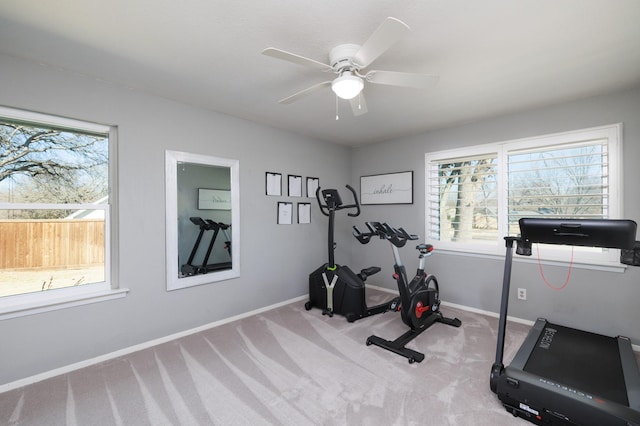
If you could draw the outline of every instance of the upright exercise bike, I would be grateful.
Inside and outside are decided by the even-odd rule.
[[[460,328],[461,322],[458,318],[445,318],[440,310],[439,286],[435,275],[425,273],[425,266],[426,258],[432,254],[434,247],[430,244],[417,244],[419,263],[416,274],[411,281],[408,281],[406,269],[401,260],[398,248],[402,247],[410,240],[417,240],[419,236],[408,234],[403,228],[395,229],[388,225],[377,222],[367,222],[370,233],[362,233],[354,227],[356,238],[365,240],[375,235],[388,241],[391,245],[395,262],[393,276],[397,283],[401,301],[400,310],[402,320],[410,329],[399,337],[392,341],[373,335],[367,338],[366,344],[378,346],[407,358],[409,363],[420,362],[424,359],[425,355],[404,346],[436,322]]]
[[[334,237],[335,212],[340,210],[349,209],[348,216],[355,217],[360,214],[360,207],[355,190],[351,186],[346,185],[353,195],[354,204],[343,204],[341,197],[336,189],[317,189],[316,194],[320,209],[324,215],[329,217],[328,232],[328,261],[309,275],[309,301],[305,303],[305,309],[310,310],[313,306],[322,309],[323,315],[333,316],[333,314],[344,315],[350,323],[375,314],[396,310],[399,303],[399,298],[368,308],[365,298],[365,282],[368,277],[380,271],[380,267],[373,266],[361,270],[359,274],[354,273],[348,266],[335,264],[334,255],[335,246]],[[364,244],[369,241],[358,240]]]

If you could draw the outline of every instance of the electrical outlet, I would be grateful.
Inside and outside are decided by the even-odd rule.
[[[526,289],[522,288],[518,288],[518,292],[517,295],[518,299],[522,300],[526,300],[527,298],[527,294]]]

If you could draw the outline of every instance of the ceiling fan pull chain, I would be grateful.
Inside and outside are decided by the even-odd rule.
[[[336,98],[336,121],[340,120],[339,119],[338,101],[338,97],[336,94],[335,100]]]

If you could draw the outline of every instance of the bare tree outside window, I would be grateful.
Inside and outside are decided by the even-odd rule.
[[[534,152],[516,153],[509,155],[509,218],[510,228],[517,228],[517,222],[520,218],[540,215],[565,218],[605,218],[607,214],[605,199],[608,193],[608,174],[606,145],[600,144],[592,144],[587,146],[565,147]]]
[[[471,241],[475,239],[494,239],[497,232],[497,202],[495,172],[495,157],[479,158],[440,164],[438,171],[439,183],[440,239],[451,241]]]
[[[105,207],[108,203],[109,179],[109,145],[108,134],[62,128],[0,118],[0,201],[5,207],[0,208],[0,297],[101,282],[105,281],[105,241],[106,230]]]
[[[94,202],[107,195],[108,189],[108,141],[105,135],[94,135],[58,129],[35,127],[30,125],[7,122],[0,122],[0,201],[19,203],[50,203],[61,204]],[[69,211],[50,210],[46,215],[50,218],[59,218],[68,215]],[[28,211],[12,211],[12,218],[36,218]]]

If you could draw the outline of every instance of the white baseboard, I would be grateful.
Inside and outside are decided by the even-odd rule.
[[[463,305],[456,304],[444,301],[440,302],[444,306],[448,306],[454,308],[463,310],[474,313],[485,315],[496,318],[499,318],[499,313],[478,309]],[[534,324],[534,321],[527,320],[515,317],[509,316],[507,320],[531,326]],[[398,295],[398,291],[386,288],[373,285],[367,285],[368,288],[371,288],[395,295]]]
[[[442,301],[441,305],[466,311],[470,312],[484,315],[496,318],[499,318],[499,313],[490,311],[483,310],[463,305]],[[536,322],[529,320],[511,316],[507,316],[508,321],[510,321],[530,326],[531,326]],[[367,287],[376,289],[385,292],[396,295],[398,294],[397,290],[393,290],[386,288],[373,285],[367,285]],[[640,353],[640,345],[632,344],[632,349],[636,352]]]
[[[194,328],[159,338],[96,357],[85,360],[12,382],[0,385],[0,393],[5,392],[25,386],[57,376],[106,361],[138,351],[222,325],[241,319],[265,312],[292,303],[308,300],[308,295],[304,295],[241,314],[210,323]],[[442,305],[449,307],[498,318],[499,314],[494,312],[482,310],[466,306],[443,301]],[[523,319],[509,316],[507,320],[527,325],[533,325],[533,321]],[[397,291],[382,287],[372,285],[368,285],[368,287],[392,294],[397,295]],[[640,345],[632,345],[634,351],[640,352]]]
[[[499,313],[479,309],[453,303],[442,301],[441,305],[463,310],[474,313],[476,313],[496,318],[500,317]],[[508,321],[510,321],[530,326],[534,325],[534,321],[524,319],[516,317],[511,316],[507,316]]]
[[[291,303],[308,300],[308,295],[304,295],[275,304],[210,323],[194,328],[152,340],[109,353],[75,363],[12,382],[0,385],[0,393],[6,392],[15,389],[93,365],[164,343],[209,329],[241,319],[268,311]]]

